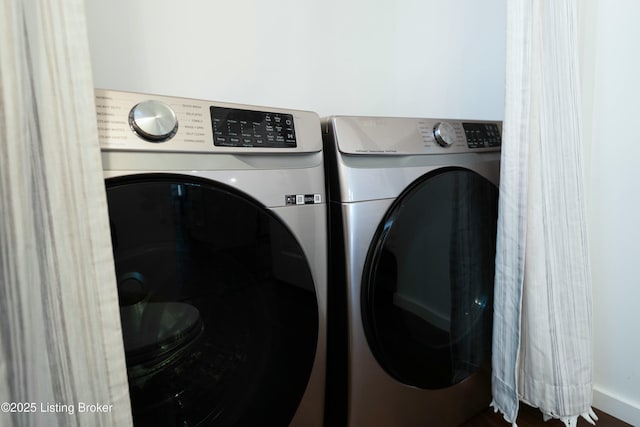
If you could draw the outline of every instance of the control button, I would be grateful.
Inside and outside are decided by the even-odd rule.
[[[171,107],[164,103],[153,100],[147,100],[136,105],[132,108],[129,114],[129,123],[134,132],[142,138],[151,142],[163,142],[173,137],[177,131],[178,127],[178,121],[175,113]]]
[[[444,122],[440,122],[435,125],[433,129],[433,134],[436,141],[440,146],[444,147],[448,147],[456,142],[456,135],[454,127],[450,123]]]

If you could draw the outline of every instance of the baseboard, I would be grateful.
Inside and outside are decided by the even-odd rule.
[[[593,406],[598,409],[610,415],[634,426],[640,426],[640,404],[626,401],[610,392],[599,387],[595,386],[593,392]]]

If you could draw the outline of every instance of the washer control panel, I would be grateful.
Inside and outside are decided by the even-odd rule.
[[[185,98],[180,98],[139,93],[96,89],[95,93],[98,136],[102,150],[195,152],[208,153],[281,153],[320,152],[322,148],[320,121],[316,112],[241,105]]]
[[[210,112],[213,125],[214,143],[217,146],[244,147],[297,147],[293,115],[281,113],[218,107],[212,106]]]

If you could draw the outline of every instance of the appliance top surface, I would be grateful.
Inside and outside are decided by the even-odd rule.
[[[325,132],[332,132],[340,153],[349,155],[382,156],[469,153],[493,152],[501,150],[502,123],[498,121],[464,120],[423,118],[378,117],[335,116],[323,119]]]
[[[322,150],[321,128],[318,115],[312,112],[277,108],[252,106],[211,101],[100,89],[95,89],[95,98],[99,141],[102,151],[176,152],[189,153],[227,153],[239,155],[314,153]]]

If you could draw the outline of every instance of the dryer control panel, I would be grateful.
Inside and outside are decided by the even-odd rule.
[[[497,123],[485,122],[477,123],[463,122],[462,124],[467,142],[468,148],[484,148],[499,147],[501,144],[501,133]]]
[[[397,155],[445,154],[476,152],[500,151],[502,137],[502,123],[490,121],[412,118],[370,117],[336,116],[328,119],[324,124],[334,130],[339,150],[346,154]]]

